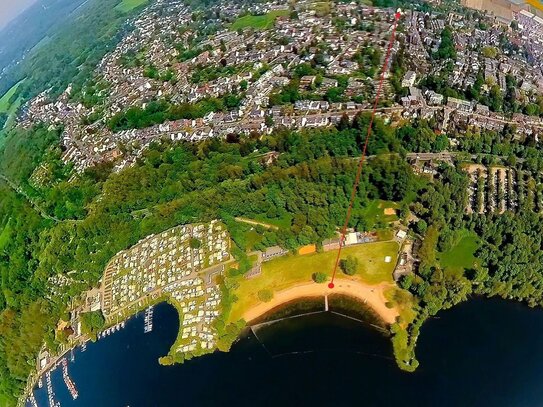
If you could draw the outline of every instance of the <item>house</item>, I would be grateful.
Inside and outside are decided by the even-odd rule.
[[[312,75],[308,75],[306,76],[302,76],[300,79],[300,89],[308,89],[315,84],[316,78],[316,76]]]
[[[357,244],[358,242],[358,237],[356,232],[349,232],[345,237],[345,245],[350,245]]]
[[[443,103],[444,97],[443,95],[430,90],[427,90],[425,94],[426,97],[429,105],[440,105]]]
[[[447,102],[447,106],[450,108],[463,112],[471,112],[472,110],[472,106],[471,102],[454,98],[450,97],[449,97]]]
[[[288,253],[288,251],[284,249],[279,246],[273,246],[269,248],[262,254],[262,261],[268,261],[274,259],[272,258],[280,257]]]
[[[413,71],[408,71],[404,76],[402,80],[402,87],[409,87],[414,86],[416,79],[416,73]]]

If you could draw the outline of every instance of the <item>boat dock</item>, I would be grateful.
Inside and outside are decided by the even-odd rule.
[[[55,400],[51,380],[51,371],[46,372],[46,385],[49,404],[50,407],[60,407],[60,403]]]
[[[150,306],[150,307],[146,309],[144,317],[144,333],[148,333],[152,331],[153,329],[153,306]]]
[[[33,393],[31,393],[28,399],[29,403],[30,403],[31,407],[38,407],[38,406],[37,402]]]
[[[73,381],[72,380],[69,376],[68,371],[68,363],[65,357],[62,360],[62,368],[63,378],[66,385],[74,401],[78,398],[78,392]]]

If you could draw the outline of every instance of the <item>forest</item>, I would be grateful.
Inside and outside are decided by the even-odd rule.
[[[1,288],[0,297],[0,364],[3,370],[0,381],[0,389],[3,399],[12,402],[21,389],[44,338],[55,349],[54,326],[69,299],[97,283],[108,260],[117,252],[132,245],[145,236],[183,223],[219,218],[231,226],[233,217],[264,215],[270,219],[291,218],[288,227],[263,232],[262,246],[279,244],[291,250],[303,244],[318,242],[333,235],[343,218],[355,172],[356,161],[351,158],[360,154],[360,138],[369,122],[368,116],[359,116],[349,127],[340,131],[332,128],[298,133],[284,130],[262,137],[254,136],[225,140],[212,139],[198,144],[167,142],[153,145],[134,167],[114,174],[108,164],[90,169],[69,183],[70,171],[59,163],[59,133],[42,127],[11,133],[0,153],[1,170],[31,197],[32,203],[1,182],[0,209],[1,250],[0,261]],[[355,206],[358,213],[371,198],[401,201],[415,195],[418,183],[405,160],[397,154],[376,157],[367,168]],[[392,129],[378,121],[374,125],[378,135],[370,145],[370,154],[402,151]],[[61,294],[51,297],[48,277],[69,273],[72,282]],[[30,173],[40,165],[45,165],[55,175],[38,186],[31,181]],[[232,235],[238,247],[235,253],[242,261],[247,244],[233,228]],[[280,153],[277,163],[267,166],[262,157],[271,150]],[[36,209],[36,205],[59,220],[44,219]],[[361,215],[352,217],[352,226],[364,227]],[[29,317],[33,324],[25,323]]]

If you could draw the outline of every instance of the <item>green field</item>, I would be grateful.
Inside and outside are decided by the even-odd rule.
[[[280,291],[294,285],[312,281],[312,273],[321,272],[331,275],[337,252],[333,251],[304,255],[289,255],[262,264],[262,274],[256,278],[250,279],[240,276],[236,278],[238,286],[234,292],[238,300],[234,306],[230,319],[234,321],[240,318],[247,309],[258,303],[257,292],[263,289],[270,289],[274,291]],[[399,247],[396,242],[376,242],[347,247],[342,250],[342,258],[352,255],[359,259],[359,268],[355,278],[369,284],[378,284],[382,282],[392,283],[392,273],[396,264]],[[392,260],[389,264],[384,261],[386,256],[391,256]],[[338,277],[347,277],[339,271]]]
[[[5,93],[0,99],[0,113],[10,113],[11,110],[14,103],[10,103],[10,100],[17,91],[19,87],[22,83],[23,83],[24,79],[16,84]]]
[[[134,9],[135,8],[147,3],[149,1],[147,0],[121,0],[123,1],[114,8],[124,13],[126,13]]]
[[[15,120],[17,111],[21,105],[23,100],[20,96],[17,99],[10,103],[10,101],[16,93],[18,89],[24,81],[23,79],[7,91],[0,99],[0,113],[9,115],[8,116],[7,120],[2,129],[0,126],[0,148],[5,141],[5,137],[6,132],[2,131],[5,129],[9,129],[13,124]]]
[[[456,236],[456,241],[452,248],[446,252],[438,253],[438,258],[442,267],[445,269],[449,269],[452,271],[462,271],[465,269],[473,267],[477,259],[474,254],[479,245],[479,237],[474,233],[466,230],[458,231],[458,236]]]
[[[390,201],[374,200],[369,202],[367,206],[361,210],[353,212],[353,217],[358,216],[362,218],[365,226],[366,230],[372,230],[382,228],[386,226],[391,222],[397,221],[398,219],[397,215],[385,215],[384,212],[385,208],[391,208],[398,209],[398,204]]]
[[[5,226],[0,234],[0,250],[2,250],[4,248],[8,241],[10,237],[11,233],[11,229],[10,222],[8,222]]]
[[[244,29],[249,27],[261,30],[271,28],[274,24],[276,18],[280,16],[289,16],[289,10],[275,10],[263,15],[248,15],[238,18],[231,26],[232,30]]]

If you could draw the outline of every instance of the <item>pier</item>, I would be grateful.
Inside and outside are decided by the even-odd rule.
[[[33,393],[31,393],[28,399],[29,403],[30,403],[31,407],[38,407],[38,406],[37,402]]]
[[[147,333],[151,332],[153,329],[153,306],[150,306],[150,307],[146,309],[144,317],[144,332]]]
[[[60,403],[55,400],[51,380],[51,371],[46,372],[46,385],[49,404],[50,407],[60,407]]]
[[[62,368],[63,378],[66,385],[74,401],[78,398],[78,392],[72,380],[69,376],[68,371],[68,363],[65,357],[62,360]]]

